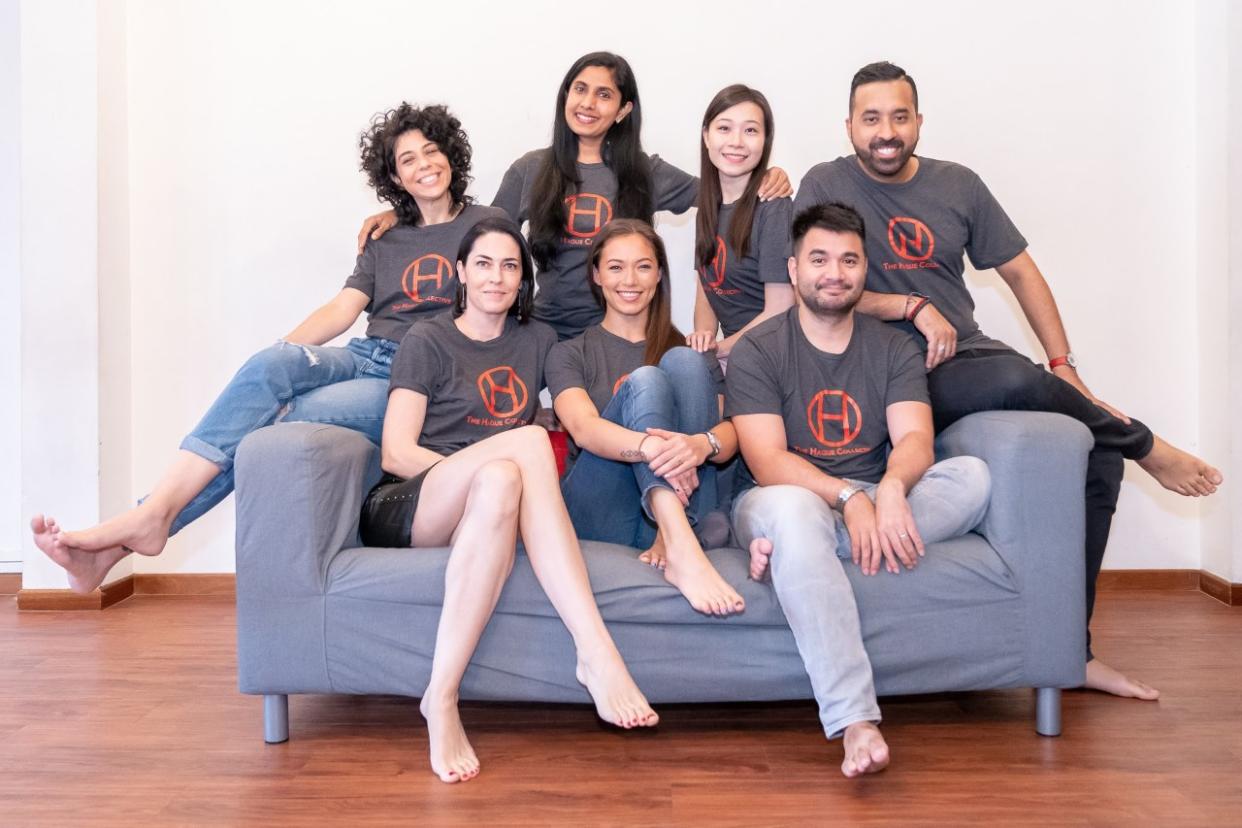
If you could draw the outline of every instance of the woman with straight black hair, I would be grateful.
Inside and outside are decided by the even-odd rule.
[[[700,352],[714,348],[719,358],[725,361],[734,344],[748,329],[794,305],[794,297],[787,270],[793,202],[787,196],[762,202],[759,198],[760,183],[767,170],[774,137],[774,124],[771,109],[764,94],[737,83],[721,90],[712,100],[703,117],[701,139],[701,181],[697,203],[695,262],[700,277],[697,285],[693,332],[686,342]]]
[[[557,467],[546,431],[531,424],[537,410],[546,359],[556,337],[548,326],[530,320],[534,278],[530,255],[518,227],[506,217],[483,220],[464,237],[456,261],[458,283],[453,312],[413,325],[394,359],[381,450],[384,477],[369,494],[363,506],[359,536],[368,547],[451,547],[445,575],[445,593],[428,684],[419,707],[427,721],[432,769],[446,783],[475,777],[481,765],[462,727],[458,706],[461,680],[513,566],[519,532],[536,578],[571,634],[577,651],[577,676],[591,694],[601,718],[623,728],[654,725],[659,720],[632,679],[599,613],[574,531],[559,490]]]
[[[642,111],[635,75],[625,58],[609,52],[592,52],[577,59],[563,78],[556,99],[551,146],[523,154],[506,172],[493,203],[520,223],[529,221],[528,234],[539,273],[535,317],[553,326],[561,340],[571,338],[602,319],[603,311],[593,300],[586,255],[595,235],[614,218],[632,218],[652,223],[655,211],[683,213],[695,204],[699,180],[657,157],[644,154],[640,139]],[[774,168],[760,188],[760,198],[792,195],[788,176]],[[382,233],[393,217],[382,213],[365,221],[358,242]]]

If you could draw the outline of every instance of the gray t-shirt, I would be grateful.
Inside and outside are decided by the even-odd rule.
[[[983,335],[974,318],[974,302],[963,277],[965,255],[977,270],[991,269],[1012,259],[1027,248],[1027,242],[979,177],[973,171],[954,163],[919,157],[919,170],[909,182],[890,184],[873,181],[860,167],[855,155],[813,166],[801,182],[795,204],[795,212],[819,202],[838,201],[852,206],[862,215],[867,229],[868,288],[877,292],[907,294],[917,292],[925,294],[958,332],[959,349],[1008,347]],[[910,322],[893,323],[914,336],[920,347],[926,349],[926,341]]]
[[[725,415],[776,414],[784,419],[788,448],[831,476],[876,483],[883,477],[891,445],[887,428],[887,406],[906,401],[929,403],[923,357],[911,337],[871,317],[855,313],[852,338],[843,354],[824,353],[809,342],[801,328],[796,306],[750,330],[731,351],[726,382]]]
[[[521,325],[510,316],[500,337],[484,343],[470,339],[457,328],[451,314],[442,314],[412,325],[402,341],[391,368],[390,390],[403,387],[427,396],[427,410],[418,445],[446,456],[494,434],[531,423],[538,409],[548,351],[556,341],[554,332],[546,325],[533,321]]]
[[[554,346],[548,357],[546,372],[547,384],[554,403],[559,394],[570,388],[581,388],[585,390],[598,411],[602,413],[629,374],[643,364],[646,341],[630,342],[609,332],[599,324],[589,328],[576,338],[560,342]],[[703,354],[704,368],[712,375],[719,393],[724,394],[724,375],[714,354]],[[571,453],[576,456],[578,448],[571,443]]]
[[[787,261],[791,253],[790,234],[793,206],[792,200],[786,197],[758,203],[753,216],[749,250],[746,257],[739,258],[728,241],[728,234],[736,204],[722,205],[718,217],[715,244],[715,255],[709,268],[699,267],[699,276],[707,299],[726,337],[736,333],[763,311],[766,283],[789,284]]]
[[[421,227],[406,225],[395,226],[377,240],[369,240],[357,260],[355,271],[346,281],[344,286],[360,290],[371,298],[365,310],[368,315],[367,335],[400,342],[414,320],[444,310],[452,305],[457,284],[455,261],[462,238],[478,222],[488,217],[505,216],[504,211],[491,207],[472,204],[466,206],[449,222]]]
[[[579,164],[576,169],[581,180],[577,193],[567,203],[567,225],[549,267],[538,273],[534,317],[554,327],[560,339],[567,339],[578,335],[589,326],[602,320],[604,313],[591,292],[588,270],[589,248],[596,234],[611,220],[617,195],[617,182],[613,172],[605,163]],[[527,153],[513,163],[505,174],[492,205],[503,209],[516,221],[523,223],[529,219],[531,193],[541,165],[549,150],[545,148]],[[682,213],[694,206],[699,180],[655,156],[647,156],[651,171],[655,210]]]

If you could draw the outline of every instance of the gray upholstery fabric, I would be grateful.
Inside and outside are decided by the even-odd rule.
[[[1083,613],[1083,484],[1090,434],[1074,420],[1055,414],[998,412],[971,415],[940,435],[939,455],[973,454],[988,462],[995,488],[981,532],[933,546],[916,571],[865,578],[849,567],[880,695],[1013,687],[1067,687],[1082,684],[1085,652]],[[330,426],[289,422],[257,431],[244,441],[237,455],[237,565],[239,677],[242,692],[262,694],[309,692],[422,694],[429,673],[448,550],[359,549],[356,525],[363,495],[378,478],[378,450],[360,435]],[[745,553],[734,548],[708,553],[722,574],[744,596],[748,609],[741,615],[718,620],[697,614],[657,571],[637,561],[635,549],[587,542],[582,546],[600,610],[639,685],[654,702],[811,699],[809,683],[771,585],[748,580]],[[542,592],[524,555],[520,555],[465,678],[462,698],[524,701],[589,702],[575,678],[571,639]]]

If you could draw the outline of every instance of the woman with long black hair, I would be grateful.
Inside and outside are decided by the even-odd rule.
[[[556,463],[546,431],[533,424],[547,356],[556,338],[548,326],[530,320],[534,277],[528,250],[517,226],[506,217],[480,221],[464,238],[455,262],[459,278],[453,313],[415,324],[404,338],[393,364],[381,450],[385,476],[365,500],[359,531],[365,545],[385,547],[451,547],[430,678],[419,707],[428,724],[432,770],[446,783],[473,778],[481,767],[459,719],[458,704],[460,682],[512,569],[519,532],[535,575],[572,636],[578,655],[576,675],[588,690],[602,719],[624,728],[653,725],[659,720],[633,681],[600,615],[573,527],[560,494]]]

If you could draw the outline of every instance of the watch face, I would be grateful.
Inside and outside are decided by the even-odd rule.
[[[1078,362],[1074,354],[1071,352],[1066,355],[1066,363],[1069,367],[1077,369],[1078,365]]]

